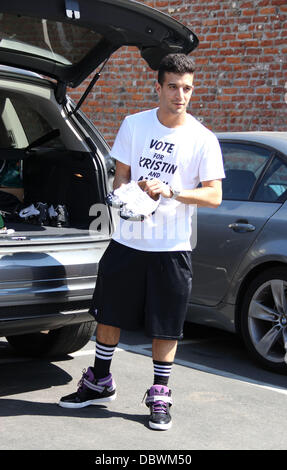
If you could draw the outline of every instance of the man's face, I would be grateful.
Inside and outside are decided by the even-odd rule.
[[[161,86],[157,81],[156,86],[156,90],[158,94],[159,98],[159,105],[161,110],[170,114],[171,113],[177,115],[185,113],[191,97],[193,89],[193,74],[189,73],[181,74],[166,72],[165,71],[163,84]]]

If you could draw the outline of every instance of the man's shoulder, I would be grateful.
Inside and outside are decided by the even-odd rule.
[[[147,109],[149,110],[145,110],[132,114],[126,116],[125,119],[126,120],[130,123],[134,123],[138,122],[142,120],[148,119],[155,113],[155,109]]]
[[[197,119],[195,117],[188,113],[188,119],[187,123],[193,131],[193,135],[196,135],[198,139],[202,139],[204,140],[208,138],[212,140],[217,138],[213,131],[208,128],[202,123]]]

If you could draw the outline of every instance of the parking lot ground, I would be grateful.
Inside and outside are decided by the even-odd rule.
[[[212,450],[282,450],[287,448],[286,422],[287,414],[287,399],[286,376],[274,374],[261,369],[251,362],[239,340],[232,334],[195,326],[192,331],[179,345],[169,384],[172,390],[174,403],[171,409],[174,426],[167,432],[151,431],[148,426],[148,409],[142,401],[145,392],[152,383],[153,375],[150,340],[139,333],[123,333],[112,363],[112,370],[117,386],[117,399],[107,405],[91,406],[77,410],[60,408],[57,404],[60,397],[76,390],[83,369],[93,364],[95,344],[92,340],[81,350],[68,356],[49,360],[18,357],[11,349],[3,337],[0,341],[0,386],[1,450],[111,450],[159,450],[163,451]]]

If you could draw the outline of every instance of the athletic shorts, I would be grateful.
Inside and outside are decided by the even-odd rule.
[[[153,338],[170,339],[182,339],[184,321],[186,316],[188,302],[191,294],[192,278],[191,251],[147,252],[131,248],[112,240],[101,259],[99,265],[98,276],[90,312],[95,318],[98,323],[113,326],[127,330],[135,330],[144,328],[146,335]]]

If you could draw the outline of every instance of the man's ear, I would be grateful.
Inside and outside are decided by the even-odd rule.
[[[159,82],[157,81],[155,84],[155,89],[158,95],[159,96],[160,96],[161,90],[161,86]]]

